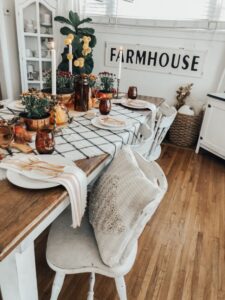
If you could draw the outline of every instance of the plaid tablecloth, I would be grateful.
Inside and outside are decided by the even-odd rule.
[[[137,135],[140,124],[144,122],[146,116],[146,112],[144,113],[140,111],[127,109],[119,105],[113,105],[110,115],[115,116],[122,116],[128,119],[132,122],[132,126],[129,129],[117,131],[102,129],[93,126],[91,122],[91,118],[87,115],[76,117],[72,123],[65,127],[62,127],[60,131],[55,136],[55,150],[53,155],[60,155],[73,161],[85,158],[93,157],[102,154],[107,153],[113,156],[116,152],[116,150],[127,144],[132,144],[136,142]],[[9,119],[13,117],[12,113],[6,108],[0,110],[0,117],[7,119]],[[35,142],[33,142],[29,145],[35,150]],[[12,149],[13,154],[19,152],[17,149]]]

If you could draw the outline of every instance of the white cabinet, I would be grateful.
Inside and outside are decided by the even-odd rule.
[[[225,159],[225,93],[216,93],[214,94],[208,94],[207,105],[202,125],[197,146],[196,153],[198,153],[200,147],[201,147]]]
[[[51,69],[51,59],[50,52],[47,47],[47,43],[53,39],[54,33],[54,20],[57,1],[55,0],[15,0],[16,18],[18,42],[18,46],[20,63],[20,68],[22,91],[24,91],[32,87],[39,89],[43,89],[43,73]]]

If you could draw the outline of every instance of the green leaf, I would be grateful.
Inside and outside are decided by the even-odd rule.
[[[93,35],[89,36],[91,37],[91,42],[90,40],[89,46],[92,48],[94,48],[97,42],[97,40],[95,36]]]
[[[56,21],[60,22],[61,23],[65,23],[71,25],[73,25],[70,20],[64,17],[60,16],[57,16],[53,19]]]
[[[84,68],[85,68],[85,72],[86,74],[90,74],[92,72],[94,65],[94,64],[93,60],[91,56],[90,56],[86,58]]]
[[[79,25],[80,21],[80,19],[77,13],[72,11],[70,11],[69,14],[69,19],[75,28]]]
[[[92,19],[91,18],[87,18],[82,20],[81,20],[78,25],[80,25],[84,23],[88,23],[92,21]]]
[[[93,35],[95,31],[93,28],[79,28],[77,31],[78,34],[87,35],[85,36]]]
[[[69,27],[65,26],[66,27],[62,27],[60,30],[61,34],[66,35],[70,34],[71,32],[74,36],[75,34],[75,32],[71,29]]]
[[[72,42],[72,46],[74,50],[76,50],[80,44],[80,40],[78,36],[75,36],[74,40]]]

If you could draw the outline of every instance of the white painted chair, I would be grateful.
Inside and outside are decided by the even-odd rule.
[[[70,224],[71,220],[70,211],[66,210],[52,225],[49,235],[47,247],[47,261],[49,265],[56,273],[52,289],[51,300],[55,300],[57,299],[63,285],[64,279],[66,274],[86,273],[91,273],[90,278],[87,300],[94,300],[94,293],[95,273],[107,276],[115,279],[116,288],[120,299],[125,300],[127,299],[125,282],[124,277],[130,270],[134,263],[137,251],[137,241],[146,224],[157,208],[167,189],[167,181],[163,172],[157,163],[148,161],[142,159],[142,163],[150,165],[157,181],[161,191],[154,201],[150,202],[143,210],[137,226],[135,229],[133,243],[127,246],[127,255],[122,264],[111,267],[104,264],[100,256],[92,227],[91,226],[88,221],[87,216],[84,217],[80,228],[75,229],[71,228]]]
[[[154,131],[156,117],[157,109],[155,105],[151,103],[148,103],[148,107],[151,109],[151,113],[150,113],[146,116],[145,123],[141,124],[138,132],[137,137],[136,144],[132,145],[132,149],[141,154],[142,156],[147,157],[149,153],[149,151],[153,143],[155,134]]]
[[[167,133],[176,116],[177,112],[175,108],[170,106],[165,103],[162,103],[157,114],[156,120],[154,119],[154,123],[150,120],[147,119],[145,125],[144,123],[140,129],[138,139],[139,143],[133,146],[133,149],[142,155],[146,158],[151,161],[157,160],[160,156],[161,152],[161,144]],[[143,137],[140,140],[140,134]]]
[[[151,161],[156,160],[160,157],[161,151],[161,144],[166,135],[176,116],[177,112],[177,110],[173,107],[172,107],[165,103],[164,103],[160,105],[158,116],[154,130],[154,140],[150,149],[149,154],[145,157],[149,160]]]

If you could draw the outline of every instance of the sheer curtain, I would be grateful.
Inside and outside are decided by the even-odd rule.
[[[220,28],[222,22],[225,24],[225,0],[135,0],[131,2],[128,0],[86,0],[86,7],[85,11],[86,15],[93,16],[94,21],[102,23],[115,23],[133,25],[142,25],[159,26],[165,24],[167,26],[180,27],[191,27],[208,28],[213,29],[211,25],[214,24],[216,28]]]
[[[78,13],[79,15],[81,14],[83,10],[82,7],[82,3],[86,2],[85,1],[79,0],[58,0],[57,3],[57,7],[56,16],[63,16],[68,18],[69,12],[71,10]],[[64,25],[58,22],[55,22],[55,26],[56,32],[55,40],[56,48],[57,62],[60,63],[61,59],[61,53],[62,53],[65,46],[64,45],[64,38],[65,38],[60,32],[60,28]]]

